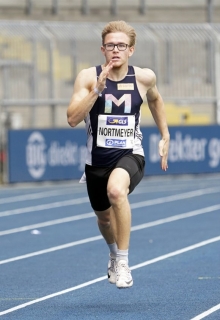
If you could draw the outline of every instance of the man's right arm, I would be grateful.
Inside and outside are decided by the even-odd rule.
[[[73,94],[69,105],[67,111],[67,120],[70,126],[73,127],[77,126],[80,122],[84,120],[93,106],[99,95],[92,89],[95,87],[95,69],[91,68],[92,69],[85,69],[80,72],[77,77],[74,85]]]
[[[113,67],[113,62],[110,60],[106,67],[104,67],[97,80],[96,69],[95,67],[87,69],[82,70],[77,77],[74,86],[73,95],[67,110],[67,119],[70,126],[73,127],[77,126],[81,121],[85,119],[89,112],[92,108],[98,97],[100,93],[104,90],[105,86],[106,80],[109,74],[109,72]]]
[[[107,77],[108,77],[109,73],[113,66],[113,62],[111,60],[103,69],[99,76],[97,81],[96,71],[95,67],[87,69],[82,70],[77,77],[74,85],[74,89],[72,98],[69,106],[67,110],[67,116],[68,122],[70,126],[74,127],[79,124],[83,120],[84,120],[92,108],[100,93],[104,90]]]

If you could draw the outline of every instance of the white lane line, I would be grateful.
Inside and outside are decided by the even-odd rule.
[[[168,217],[163,219],[161,219],[143,224],[131,227],[131,232],[160,225],[171,222],[187,218],[206,213],[214,211],[220,209],[220,205],[217,205],[193,211],[186,213]],[[74,246],[83,244],[102,239],[104,238],[101,236],[94,236],[96,237],[87,238],[77,241],[58,246],[57,246],[42,250],[19,256],[0,261],[0,265],[20,260],[47,253],[68,248]]]
[[[199,315],[198,315],[195,317],[190,320],[200,320],[204,318],[214,312],[218,310],[220,310],[220,304],[219,304],[215,306]]]
[[[70,194],[74,195],[75,192],[79,193],[80,191],[76,191],[72,189],[68,188],[68,189],[57,190],[51,191],[47,191],[29,194],[24,195],[12,196],[0,199],[0,204],[12,203],[15,202],[26,201],[44,198],[57,196],[61,195],[66,195]],[[86,191],[84,190],[82,191],[81,192],[83,193]]]
[[[79,245],[86,243],[95,241],[103,239],[104,238],[100,235],[98,236],[96,236],[69,243],[63,245],[55,246],[57,247],[52,247],[48,249],[42,250],[19,256],[0,261],[0,265],[28,258],[40,255],[47,253],[65,249],[71,247]]]
[[[149,200],[144,201],[133,204],[131,204],[131,208],[133,209],[151,205],[155,204],[159,204],[161,203],[175,201],[184,199],[189,198],[200,196],[207,194],[219,192],[220,190],[219,186],[218,188],[214,188],[202,189],[174,195],[170,196],[163,197],[155,199]]]
[[[185,213],[172,216],[154,221],[131,227],[132,231],[140,230],[146,228],[163,224],[179,220],[195,216],[211,212],[218,210],[220,210],[220,203],[219,205],[215,205],[208,207],[200,209],[199,209]]]
[[[30,212],[41,211],[56,208],[67,206],[69,206],[79,204],[84,204],[85,202],[89,202],[89,201],[88,197],[83,197],[81,198],[80,198],[69,200],[51,203],[28,207],[11,210],[4,211],[0,212],[0,217],[10,216],[13,215],[26,213]]]
[[[107,276],[103,276],[81,284],[52,294],[33,300],[6,310],[0,312],[0,316],[22,309],[26,307],[55,297],[58,296],[77,290],[107,279]],[[136,265],[130,268],[133,270],[152,264],[156,263],[158,262],[181,254],[201,247],[215,242],[220,241],[220,236],[213,238],[201,242],[169,253],[150,260],[144,262]]]
[[[76,186],[78,189],[79,183],[79,182],[74,180],[58,181],[58,180],[53,182],[51,181],[27,183],[19,183],[4,185],[0,185],[0,191],[2,190],[6,192],[9,191],[17,191],[15,192],[29,189],[27,190],[50,189],[57,189],[67,187],[75,188]],[[81,184],[80,184],[81,187],[83,185]]]
[[[131,267],[131,270],[134,270],[148,265],[165,259],[181,254],[201,247],[215,242],[220,241],[220,236],[219,236],[212,238],[198,243],[181,249],[175,251],[168,254],[163,255],[153,259],[149,261],[144,262]]]
[[[2,231],[0,231],[0,236],[8,235],[10,234],[27,231],[29,230],[41,228],[55,225],[69,222],[74,221],[90,218],[95,216],[94,212],[89,212],[91,213],[86,213],[78,215],[68,217],[54,220],[52,220],[36,224],[26,226],[22,226],[22,227],[10,229]]]
[[[207,194],[219,192],[220,188],[219,187],[217,188],[213,188],[201,189],[184,193],[182,193],[170,196],[163,197],[145,201],[132,204],[131,203],[131,208],[133,209],[148,206],[162,203],[167,202],[175,201],[183,199],[195,197],[200,196]],[[13,215],[26,213],[30,212],[46,210],[65,206],[69,206],[77,204],[81,204],[86,202],[90,202],[88,197],[84,197],[80,198],[71,200],[56,202],[52,203],[29,207],[10,210],[0,212],[0,217],[9,216]]]
[[[88,212],[90,213],[86,213],[74,216],[47,221],[40,223],[20,227],[6,230],[2,231],[0,231],[0,236],[8,235],[10,234],[28,231],[29,230],[42,228],[64,223],[80,220],[90,218],[95,216],[94,212]],[[177,215],[168,217],[160,220],[156,220],[160,223],[160,221],[162,221],[167,220],[168,222],[177,220],[181,219],[181,215],[183,218],[188,217],[194,216],[196,215],[211,212],[220,209],[220,205],[215,205],[208,207],[204,208],[195,210],[190,212]],[[145,224],[141,224],[140,226],[150,225],[149,224],[149,223]],[[138,226],[134,227],[132,228],[138,228]],[[141,227],[139,227],[140,231]]]
[[[145,185],[147,186],[140,185],[139,184],[135,190],[134,190],[130,196],[135,194],[144,193],[152,193],[156,191],[157,192],[175,191],[179,191],[184,190],[192,191],[194,190],[189,190],[190,188],[194,189],[199,186],[196,186],[196,185],[192,183],[194,182],[190,183],[190,187],[188,184],[184,185],[185,184],[177,185],[174,184],[165,186],[163,185],[153,186]],[[200,189],[208,188],[207,183],[202,184],[198,187],[200,187]],[[220,191],[219,185],[215,186],[212,185],[210,188],[217,188],[217,191]]]
[[[25,194],[14,196],[9,196],[4,198],[0,198],[0,204],[3,204],[17,202],[26,201],[44,198],[51,197],[59,195],[65,195],[79,193],[85,193],[87,189],[76,189],[68,187],[69,188],[65,187],[60,190],[55,190]],[[151,193],[156,191],[159,192],[164,192],[164,186],[162,187],[157,186],[153,187],[148,186],[140,187],[138,186],[131,195],[138,193],[144,193],[146,192]],[[186,189],[187,187],[188,186],[184,186],[180,185],[182,186],[167,186],[165,191],[169,191],[176,190],[174,191]]]

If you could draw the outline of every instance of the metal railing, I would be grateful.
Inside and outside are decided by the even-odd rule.
[[[83,15],[89,16],[93,9],[105,8],[109,13],[109,15],[116,16],[120,13],[123,8],[134,10],[141,15],[145,15],[149,8],[155,7],[166,8],[170,8],[177,7],[181,8],[198,7],[203,7],[206,11],[207,22],[212,23],[213,21],[213,15],[214,7],[220,5],[220,0],[180,0],[174,2],[170,0],[156,0],[158,1],[150,0],[104,0],[106,1],[98,0],[54,0],[0,0],[0,7],[4,8],[21,9],[29,16],[34,14],[35,10],[40,8],[50,10],[51,14],[57,16],[60,12],[60,10],[68,8],[78,10]]]
[[[168,6],[179,5],[183,7],[190,6],[206,6],[207,14],[208,21],[211,22],[213,14],[213,7],[216,1],[212,0],[186,1],[180,1],[176,4],[171,1],[164,0],[162,1],[157,1],[157,6]],[[50,6],[52,14],[58,14],[60,7],[63,7],[63,4],[70,7],[74,7],[74,1],[67,4],[65,4],[63,0],[51,0],[49,1],[43,0],[41,5],[46,7]],[[91,7],[103,5],[103,1],[92,0],[78,0],[77,3],[81,8],[82,14],[89,15]],[[145,14],[148,6],[156,5],[154,1],[144,0],[132,0],[130,4],[128,0],[126,0],[126,5],[131,5],[138,8],[140,14]],[[118,9],[121,4],[121,0],[108,0],[105,5],[109,10],[112,15],[118,15]],[[29,15],[33,12],[35,5],[39,5],[41,1],[31,0],[26,0],[26,11]]]
[[[34,22],[22,21],[0,21],[0,165],[4,156],[1,151],[5,149],[6,141],[6,133],[8,128],[67,127],[66,112],[72,93],[74,81],[79,71],[104,62],[104,58],[100,50],[101,42],[101,33],[105,23]],[[152,69],[157,74],[157,85],[165,103],[173,103],[179,106],[185,105],[192,106],[205,106],[207,110],[213,108],[214,112],[213,123],[220,124],[220,24],[149,24],[131,23],[137,32],[137,42],[135,52],[130,60],[130,64]]]
[[[0,26],[0,102],[3,113],[19,111],[23,114],[25,127],[64,126],[64,119],[62,106],[67,107],[71,96],[75,77],[81,69],[99,64],[104,61],[100,48],[101,44],[101,33],[104,23],[69,23],[47,22],[5,22],[1,21]],[[130,63],[141,67],[147,67],[154,70],[157,76],[158,87],[165,101],[180,104],[198,104],[215,105],[215,122],[220,123],[219,105],[220,97],[220,24],[183,24],[142,24],[134,23],[133,25],[137,33],[137,41],[135,53],[130,59]],[[62,118],[59,117],[62,111]]]

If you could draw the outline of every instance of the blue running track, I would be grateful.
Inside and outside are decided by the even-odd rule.
[[[106,272],[108,257],[108,248],[98,230],[95,216],[89,204],[85,184],[79,184],[77,181],[7,186],[0,187],[0,315],[1,319],[20,320],[67,320],[71,319],[88,320],[98,319],[103,320],[133,319],[156,320],[220,320],[220,174],[146,177],[129,197],[132,209],[132,228],[129,253],[129,261],[134,281],[133,287],[122,291],[107,282]]]

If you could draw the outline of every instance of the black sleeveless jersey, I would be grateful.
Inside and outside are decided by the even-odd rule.
[[[113,81],[109,79],[106,80],[106,86],[101,96],[98,97],[94,105],[88,115],[85,119],[87,132],[87,154],[86,163],[89,165],[104,167],[111,167],[123,156],[131,153],[145,155],[141,144],[142,138],[142,134],[140,130],[140,108],[143,101],[138,90],[133,66],[128,66],[128,72],[124,79],[120,81]],[[134,118],[134,130],[130,129],[125,129],[128,118]],[[134,141],[132,147],[125,148],[125,145],[132,133],[134,133]],[[106,127],[100,129],[99,124],[99,115],[104,115],[104,122],[106,118]],[[104,135],[108,135],[105,145],[101,146],[97,143],[97,134],[102,138],[100,139],[105,139]],[[101,65],[96,67],[97,76],[98,78],[102,70]],[[111,129],[107,128],[108,120],[111,125]],[[113,127],[116,124],[117,129]],[[121,140],[118,139],[119,135]],[[114,134],[114,140],[112,137]],[[121,136],[126,138],[121,138]]]

